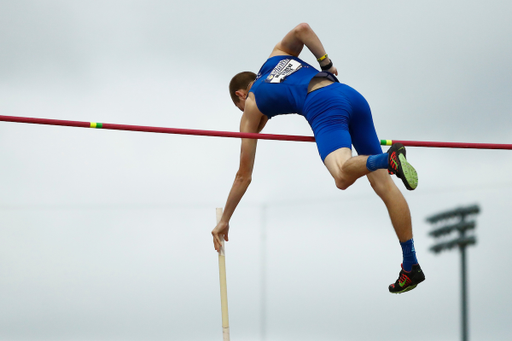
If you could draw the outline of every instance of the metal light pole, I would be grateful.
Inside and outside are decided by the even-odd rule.
[[[479,213],[480,209],[478,205],[473,206],[463,207],[433,215],[427,218],[428,223],[435,224],[434,228],[429,234],[434,238],[439,238],[451,234],[452,231],[459,231],[458,237],[452,240],[439,242],[431,247],[430,250],[435,253],[439,253],[444,250],[449,250],[458,245],[461,255],[461,321],[462,341],[468,341],[468,326],[467,322],[468,318],[467,310],[466,259],[466,246],[476,244],[476,237],[473,235],[467,235],[468,230],[474,230],[476,226],[475,220],[467,221],[468,217]]]

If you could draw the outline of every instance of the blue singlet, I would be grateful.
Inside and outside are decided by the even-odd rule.
[[[336,150],[343,147],[349,148],[353,145],[359,155],[370,155],[381,154],[382,150],[374,126],[369,105],[362,95],[347,85],[337,82],[312,92],[308,94],[308,85],[313,78],[319,75],[319,71],[300,59],[292,56],[276,56],[268,59],[258,73],[257,77],[250,90],[254,94],[258,108],[263,114],[270,118],[280,114],[296,113],[305,117],[313,130],[320,155],[323,161],[327,155]],[[329,75],[331,79],[337,80],[333,75]]]

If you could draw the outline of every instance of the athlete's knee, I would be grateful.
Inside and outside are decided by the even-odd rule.
[[[355,182],[344,177],[342,175],[335,177],[335,183],[337,188],[343,190],[345,190],[351,186],[351,185]]]

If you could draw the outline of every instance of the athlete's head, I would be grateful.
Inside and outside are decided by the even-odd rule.
[[[239,109],[243,111],[245,106],[245,100],[248,94],[249,89],[249,85],[256,79],[256,74],[252,72],[248,71],[244,71],[239,73],[233,77],[229,84],[229,90],[231,98],[233,102]]]

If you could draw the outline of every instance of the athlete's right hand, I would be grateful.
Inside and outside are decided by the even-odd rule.
[[[214,247],[217,252],[220,252],[221,246],[222,248],[222,243],[221,236],[223,236],[225,241],[229,240],[228,236],[229,228],[229,223],[227,223],[220,221],[217,225],[212,231],[212,232]]]
[[[337,76],[338,76],[338,72],[336,67],[334,65],[328,70],[327,71],[329,72]]]

